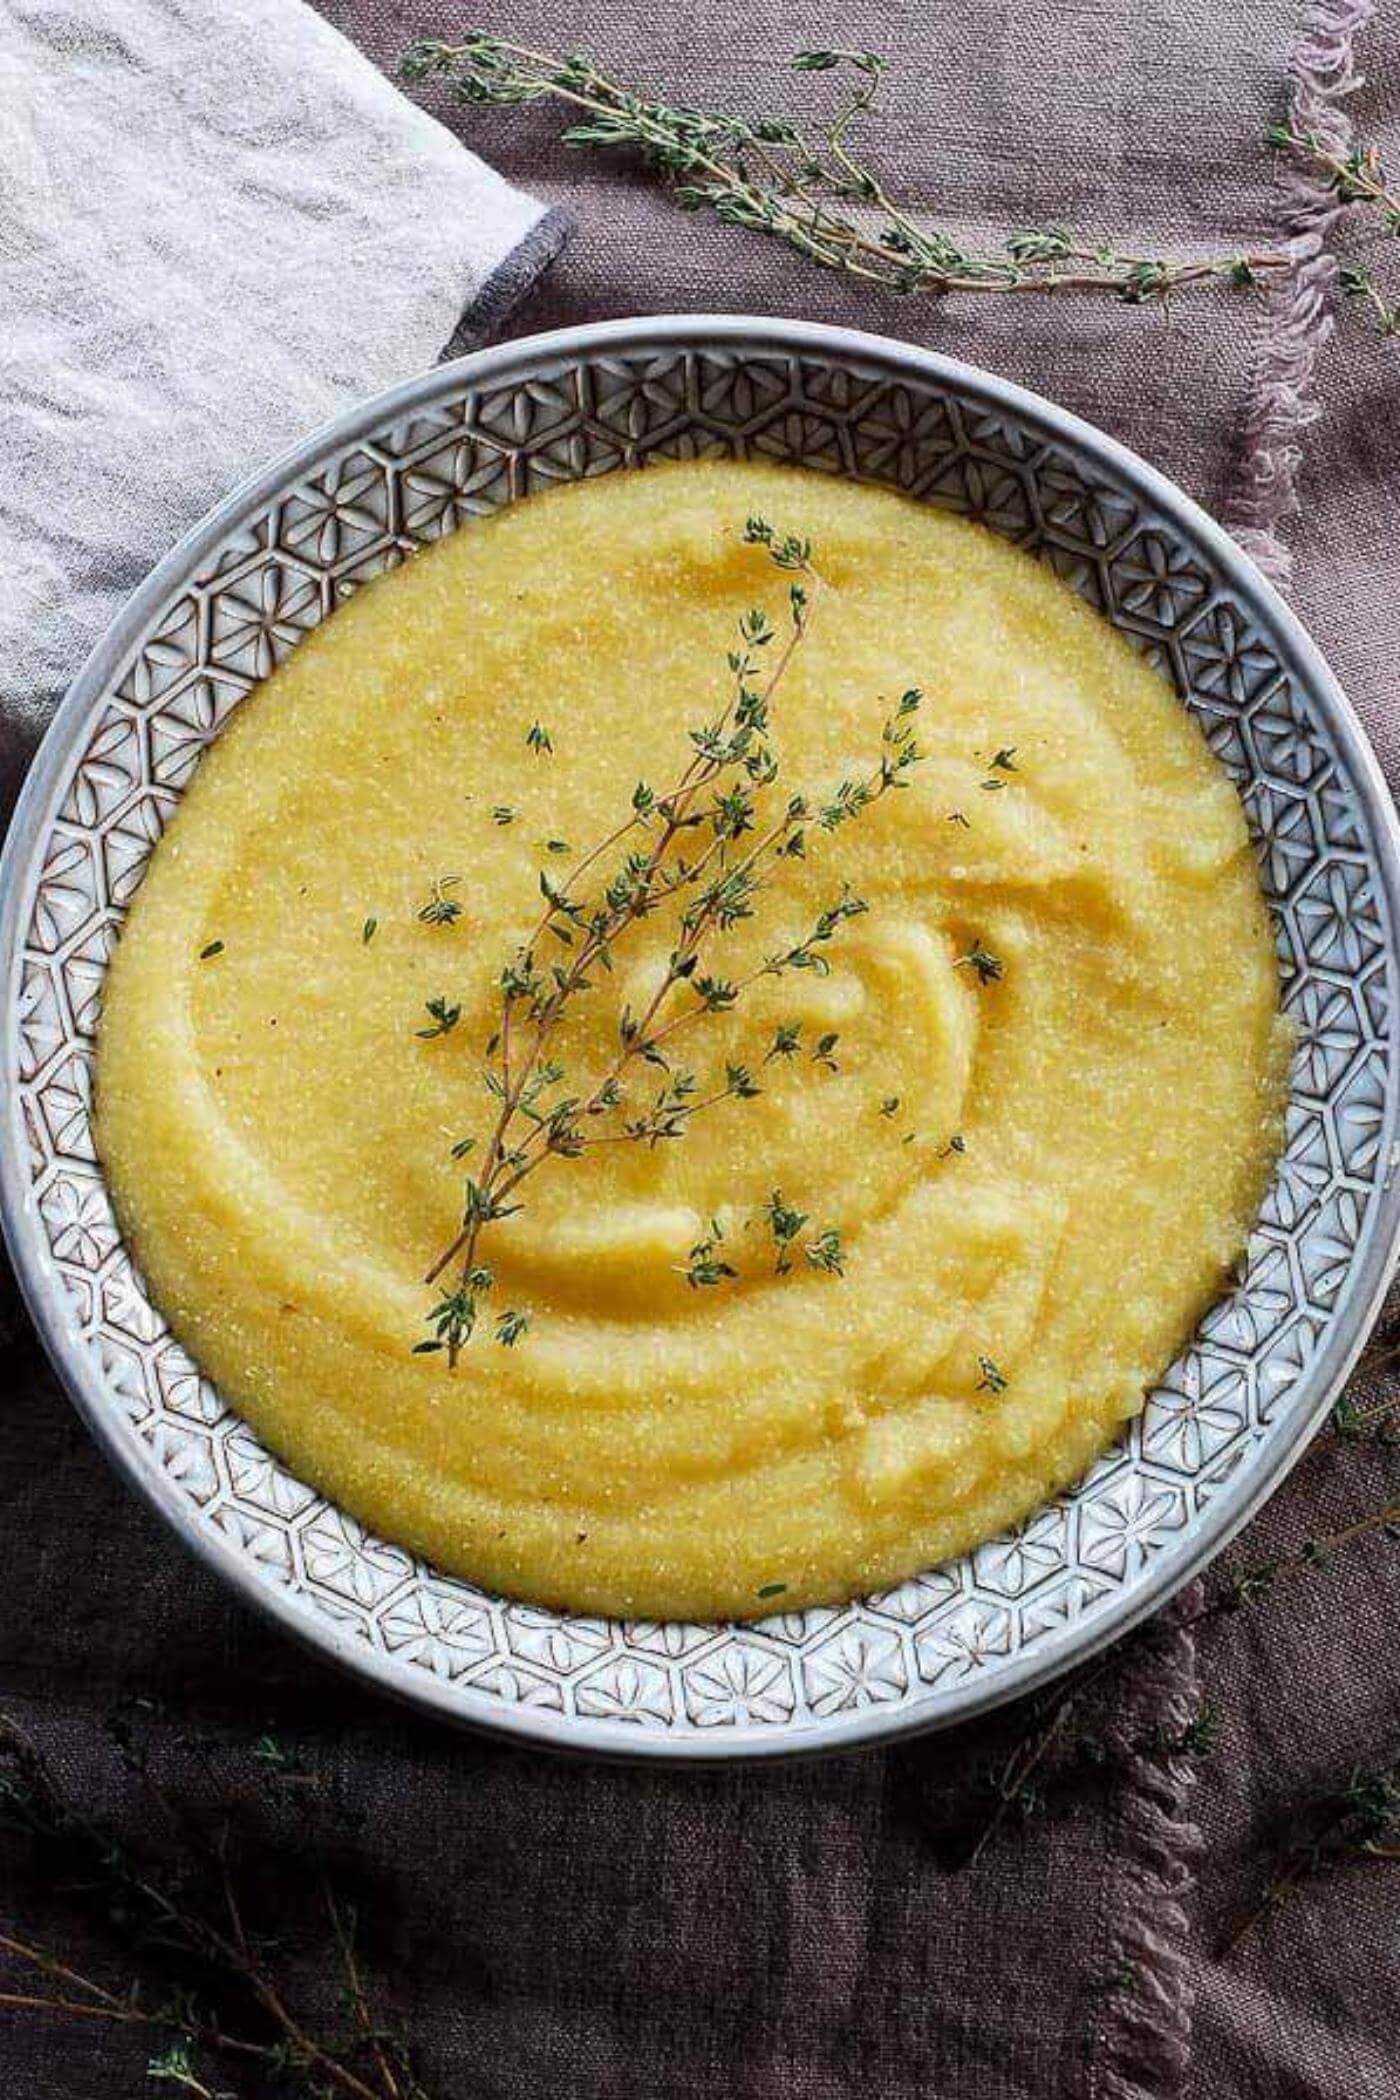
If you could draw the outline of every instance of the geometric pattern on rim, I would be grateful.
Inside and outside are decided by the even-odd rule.
[[[523,359],[518,377],[461,389],[322,455],[316,470],[233,532],[199,574],[172,594],[94,716],[49,823],[21,964],[20,998],[6,1058],[23,1121],[33,1202],[82,1339],[100,1364],[105,1398],[148,1467],[267,1584],[384,1661],[402,1691],[430,1673],[465,1719],[513,1709],[563,1739],[573,1715],[622,1748],[704,1736],[720,1750],[821,1723],[826,1744],[859,1739],[876,1708],[934,1721],[949,1691],[1092,1622],[1135,1586],[1260,1448],[1346,1296],[1385,1163],[1393,974],[1367,812],[1326,725],[1213,558],[1071,441],[957,388],[834,351],[657,343],[654,349]],[[472,518],[556,482],[672,458],[749,455],[872,480],[973,517],[1042,558],[1166,671],[1241,791],[1273,915],[1285,1001],[1299,1028],[1283,1159],[1261,1212],[1238,1288],[1212,1310],[1128,1433],[1070,1493],[966,1557],[848,1607],[777,1615],[756,1626],[651,1625],[569,1617],[499,1600],[373,1537],[271,1458],[169,1335],[123,1248],[95,1159],[89,1122],[94,1026],[111,946],[154,843],[205,749],[248,691],[361,582]]]

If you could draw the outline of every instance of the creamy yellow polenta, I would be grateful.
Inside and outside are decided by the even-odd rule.
[[[100,1149],[135,1253],[174,1330],[275,1451],[370,1525],[478,1581],[552,1605],[657,1617],[756,1613],[875,1588],[972,1545],[1074,1478],[1135,1410],[1238,1258],[1278,1144],[1283,1036],[1269,928],[1235,792],[1160,677],[1042,566],[976,527],[888,493],[755,465],[702,464],[615,475],[532,499],[444,541],[358,594],[247,701],[200,769],[153,858],[110,973],[99,1055]],[[808,536],[830,587],[775,707],[783,794],[867,770],[893,699],[918,684],[926,759],[904,791],[813,847],[712,958],[732,976],[802,930],[847,880],[870,905],[831,945],[832,974],[772,978],[689,1038],[702,1078],[738,1057],[757,1067],[779,1024],[801,1023],[803,1051],[761,1065],[762,1098],[712,1109],[681,1144],[614,1144],[539,1171],[520,1215],[492,1229],[493,1305],[528,1307],[534,1324],[513,1350],[481,1333],[459,1361],[409,1353],[424,1334],[425,1268],[458,1228],[463,1172],[450,1147],[488,1122],[479,1076],[502,966],[537,915],[540,865],[557,876],[619,821],[638,777],[663,787],[684,767],[687,730],[721,706],[734,621],[755,602],[782,616],[785,582],[742,534],[750,511]],[[670,942],[650,921],[618,951],[616,979],[577,1004],[563,1050],[573,1071],[602,1073],[624,1000],[643,1001]],[[844,1239],[846,1274],[777,1274],[761,1207],[774,1193]],[[695,1290],[682,1272],[715,1217],[739,1281]],[[454,923],[419,920],[434,878],[460,876]],[[461,1006],[450,1034],[421,1038],[427,1000]],[[976,945],[1003,965],[996,980],[959,961]],[[526,747],[536,721],[552,735],[552,756]],[[836,1072],[809,1053],[834,1031]]]

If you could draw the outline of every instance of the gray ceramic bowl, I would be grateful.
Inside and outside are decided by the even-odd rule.
[[[441,368],[345,415],[226,500],[139,589],[78,677],[33,768],[4,853],[0,921],[3,1225],[34,1319],[65,1385],[109,1456],[194,1552],[280,1625],[371,1681],[439,1714],[561,1747],[692,1759],[835,1750],[956,1720],[1039,1685],[1152,1611],[1212,1556],[1278,1483],[1335,1396],[1381,1298],[1395,1249],[1397,823],[1389,796],[1346,700],[1289,611],[1225,535],[1175,488],[1108,438],[1006,382],[896,343],[784,321],[689,317],[611,324],[515,343]],[[94,1030],[111,943],[155,841],[202,755],[241,698],[356,586],[421,544],[556,481],[713,454],[757,455],[886,484],[968,515],[1036,553],[1164,668],[1243,795],[1276,927],[1285,1001],[1299,1028],[1284,1155],[1258,1221],[1242,1282],[1212,1310],[1125,1437],[1074,1490],[974,1553],[849,1607],[779,1615],[757,1626],[616,1623],[532,1610],[446,1577],[358,1526],[272,1458],[169,1335],[120,1242],[88,1124]]]

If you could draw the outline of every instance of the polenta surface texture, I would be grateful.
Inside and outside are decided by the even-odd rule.
[[[560,488],[460,531],[359,592],[246,702],[203,764],[154,854],[110,972],[99,1054],[99,1145],[134,1252],[173,1330],[277,1454],[372,1527],[481,1583],[554,1606],[655,1618],[758,1614],[878,1588],[973,1545],[1074,1479],[1136,1410],[1238,1259],[1279,1144],[1284,1040],[1269,925],[1237,797],[1185,710],[1152,669],[1041,565],[976,527],[890,493],[753,463],[683,464]],[[712,959],[737,978],[850,884],[870,906],[830,943],[831,971],[767,979],[692,1032],[688,1054],[703,1077],[739,1057],[761,1078],[759,1099],[724,1101],[675,1144],[614,1143],[540,1169],[518,1215],[491,1228],[494,1303],[528,1308],[531,1330],[508,1349],[485,1326],[458,1361],[414,1353],[432,1297],[422,1278],[461,1220],[460,1137],[490,1129],[481,1058],[498,1016],[500,971],[539,913],[539,868],[561,875],[626,814],[634,782],[678,779],[690,728],[719,712],[736,620],[753,604],[784,617],[785,580],[743,533],[751,512],[808,538],[827,588],[773,709],[784,793],[867,771],[891,703],[911,684],[924,690],[912,784],[794,860]],[[597,1075],[615,1050],[621,1002],[645,1002],[674,930],[648,919],[617,953],[614,975],[574,1007],[559,1054]],[[842,1276],[801,1261],[778,1276],[761,1210],[775,1192],[844,1244]],[[738,1278],[691,1288],[686,1255],[715,1220]],[[446,875],[461,912],[433,924],[418,914]],[[428,1000],[461,1008],[448,1033],[422,1036]],[[801,1024],[801,1052],[762,1061],[783,1025]]]

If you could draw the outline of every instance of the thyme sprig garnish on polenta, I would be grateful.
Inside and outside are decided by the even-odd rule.
[[[538,870],[543,908],[529,937],[500,973],[498,1020],[486,1048],[482,1077],[497,1106],[493,1129],[467,1175],[459,1230],[426,1273],[439,1290],[419,1352],[444,1351],[452,1364],[473,1335],[496,1279],[481,1259],[482,1237],[520,1211],[524,1181],[549,1159],[579,1159],[597,1146],[629,1141],[655,1147],[682,1139],[698,1116],[726,1101],[755,1099],[765,1091],[752,1065],[732,1056],[709,1082],[676,1055],[675,1039],[700,1021],[729,1014],[756,982],[794,972],[829,973],[828,947],[848,922],[867,911],[866,901],[843,884],[804,934],[736,977],[723,974],[712,954],[716,941],[750,920],[784,868],[905,784],[922,755],[913,733],[921,691],[906,689],[884,723],[878,753],[868,772],[840,780],[825,797],[783,792],[769,715],[777,690],[807,635],[812,608],[824,588],[808,541],[751,516],[742,535],[789,581],[782,619],[759,606],[744,612],[727,656],[728,694],[719,716],[689,731],[690,755],[673,784],[661,793],[639,780],[627,815],[562,878]],[[668,906],[674,913],[670,950],[656,987],[639,1012],[623,1003],[612,1057],[603,1071],[576,1075],[553,1054],[560,1024],[573,1005],[612,971],[617,944]],[[692,1289],[710,1288],[738,1277],[714,1220],[680,1269]],[[840,1232],[827,1226],[801,1246],[809,1267],[839,1277],[845,1263]],[[806,1216],[788,1209],[776,1194],[768,1210],[782,1273]],[[785,1023],[773,1035],[757,1066],[798,1054],[801,1024]],[[430,1039],[455,1027],[459,1011],[442,999],[428,1003]],[[811,1060],[834,1071],[836,1032],[817,1037]],[[516,1340],[525,1315],[501,1315],[497,1338]],[[537,721],[525,741],[538,754],[553,748]]]

